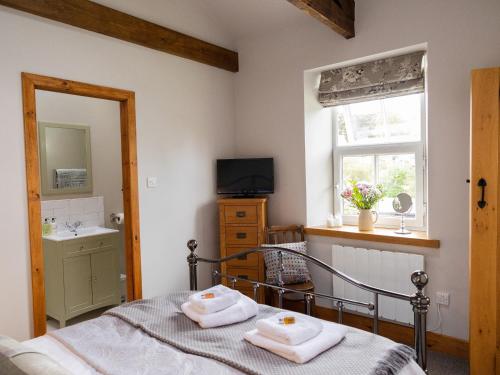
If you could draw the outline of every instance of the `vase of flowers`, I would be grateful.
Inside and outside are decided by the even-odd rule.
[[[350,182],[349,186],[344,189],[341,194],[341,197],[354,207],[359,210],[358,225],[360,231],[369,231],[373,230],[373,226],[378,218],[378,213],[372,210],[376,203],[384,197],[383,190],[381,185],[373,185],[361,182],[351,181]]]

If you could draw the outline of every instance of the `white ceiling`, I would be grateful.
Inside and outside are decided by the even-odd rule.
[[[285,0],[187,0],[201,6],[207,13],[217,19],[226,30],[234,36],[236,40],[257,34],[271,31],[309,20],[309,16]]]
[[[94,0],[94,1],[113,8],[207,41],[219,44],[228,48],[237,48],[238,40],[256,35],[263,34],[305,22],[317,22],[285,0]]]

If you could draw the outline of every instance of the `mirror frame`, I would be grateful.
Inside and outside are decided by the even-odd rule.
[[[34,337],[38,337],[46,333],[46,312],[43,247],[42,242],[41,213],[40,170],[38,146],[38,134],[36,114],[36,90],[41,90],[118,101],[120,106],[121,149],[122,159],[122,179],[125,220],[124,227],[124,241],[127,282],[127,300],[142,299],[142,287],[139,209],[137,159],[135,93],[130,91],[22,72],[21,74],[23,106],[27,197],[32,288],[33,326]]]
[[[53,195],[76,194],[89,193],[93,193],[92,157],[91,152],[91,147],[90,126],[82,125],[56,123],[38,121],[39,148],[41,183],[41,188],[42,196]],[[51,179],[48,177],[46,147],[46,128],[57,128],[81,130],[85,131],[85,140],[86,156],[85,165],[87,172],[87,183],[85,187],[70,188],[58,189],[53,187],[51,183]]]

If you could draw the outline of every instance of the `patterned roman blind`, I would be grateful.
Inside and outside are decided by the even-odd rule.
[[[420,93],[424,91],[424,51],[382,59],[345,67],[322,71],[319,90],[319,102],[325,107],[349,104],[364,101],[409,94]]]

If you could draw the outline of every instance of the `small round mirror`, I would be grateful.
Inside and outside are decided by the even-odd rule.
[[[413,203],[412,204],[412,199],[410,195],[406,193],[400,193],[394,199],[392,204],[395,211],[400,214],[404,214],[408,212],[411,208]]]

